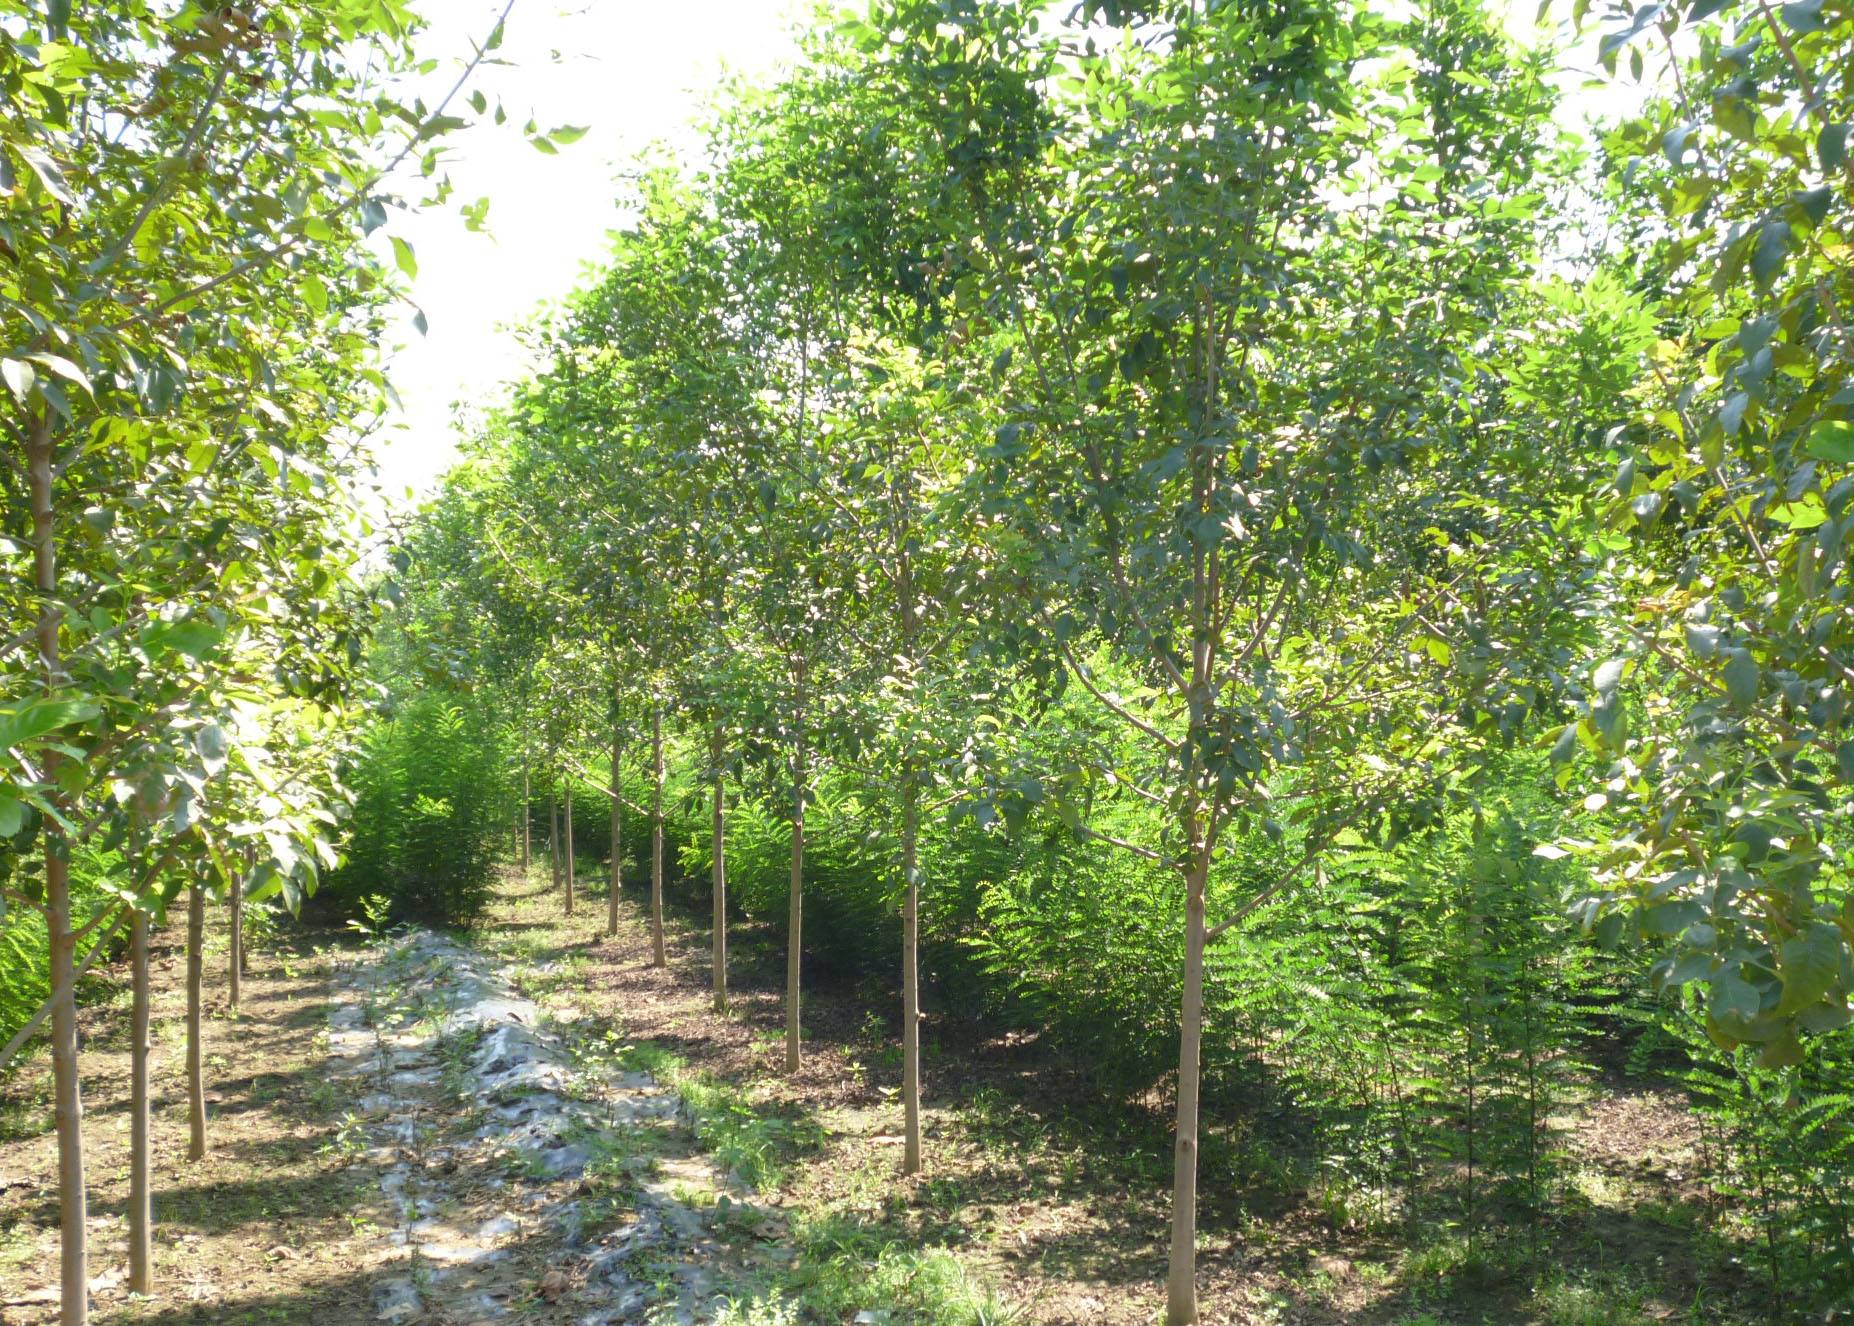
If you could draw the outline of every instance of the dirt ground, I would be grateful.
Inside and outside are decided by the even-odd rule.
[[[253,954],[236,1018],[227,1005],[223,951],[209,970],[205,1044],[211,1153],[199,1164],[186,1161],[183,930],[157,935],[153,955],[153,1119],[157,1293],[144,1301],[126,1293],[129,1048],[126,971],[108,973],[112,994],[81,1011],[94,1320],[105,1323],[321,1323],[365,1320],[366,1287],[349,1254],[377,1212],[378,1191],[365,1167],[348,1164],[336,1142],[347,1103],[324,1070],[328,955],[311,937],[285,951]],[[54,1321],[57,1313],[56,1154],[50,1126],[49,1063],[43,1051],[0,1091],[0,1320],[10,1325]]]
[[[901,1178],[898,1025],[868,1011],[893,994],[822,980],[806,993],[804,1070],[792,1079],[783,1074],[783,947],[765,928],[742,923],[731,930],[730,1011],[713,1013],[706,919],[670,909],[667,969],[653,968],[644,899],[627,892],[618,936],[605,938],[603,901],[591,899],[569,920],[557,896],[538,886],[504,891],[484,928],[497,941],[559,965],[575,1001],[634,1041],[653,1043],[749,1090],[758,1108],[787,1118],[812,1145],[781,1193],[788,1206],[848,1216],[915,1246],[945,1246],[994,1287],[1022,1321],[1057,1326],[1148,1326],[1162,1315],[1171,1175],[1168,1101],[1098,1107],[1073,1066],[1022,1034],[997,1034],[957,1019],[929,1019],[923,1035],[925,1174]],[[1212,1120],[1207,1129],[1199,1239],[1199,1294],[1205,1322],[1221,1326],[1279,1323],[1433,1326],[1439,1323],[1632,1323],[1671,1319],[1733,1323],[1763,1319],[1733,1271],[1704,1265],[1696,1247],[1695,1124],[1671,1093],[1623,1092],[1611,1085],[1565,1122],[1574,1143],[1550,1244],[1587,1250],[1601,1271],[1583,1282],[1477,1273],[1458,1257],[1417,1257],[1394,1235],[1338,1227],[1302,1195],[1236,1181],[1207,1157],[1267,1151],[1272,1139],[1254,1119]]]
[[[947,1249],[1028,1326],[1149,1326],[1162,1308],[1170,1171],[1165,1102],[1104,1108],[1091,1100],[1074,1068],[1023,1035],[998,1035],[952,1018],[931,1019],[924,1034],[926,1172],[911,1181],[900,1177],[899,1057],[885,993],[821,980],[806,998],[806,1065],[795,1078],[783,1075],[783,958],[772,935],[745,925],[733,933],[732,1004],[725,1016],[711,1011],[706,927],[672,911],[667,968],[653,968],[643,900],[627,892],[616,937],[605,937],[603,898],[588,896],[571,919],[546,885],[507,877],[474,942],[545,977],[531,993],[576,1018],[742,1088],[758,1113],[783,1120],[790,1153],[770,1202],[793,1214],[829,1215],[905,1247]],[[127,1004],[124,972],[108,973],[82,1014],[95,1319],[102,1323],[338,1323],[372,1321],[370,1255],[390,1222],[367,1150],[355,1144],[354,1087],[326,1071],[333,935],[303,936],[283,950],[254,954],[239,1016],[226,1009],[222,952],[212,958],[207,1043],[213,1153],[199,1165],[185,1162],[182,966],[172,931],[158,938],[155,969],[157,1294],[145,1301],[126,1295]],[[1746,1287],[1700,1254],[1695,1129],[1676,1098],[1607,1090],[1565,1123],[1574,1142],[1551,1246],[1587,1250],[1602,1273],[1577,1282],[1474,1275],[1471,1263],[1344,1227],[1306,1198],[1206,1161],[1198,1281],[1206,1323],[1395,1326],[1488,1323],[1594,1326],[1662,1321],[1737,1323],[1760,1320]],[[22,1326],[55,1321],[57,1232],[48,1064],[42,1055],[0,1086],[0,1324]],[[1217,1122],[1206,1139],[1206,1155],[1268,1157],[1269,1131],[1252,1119]]]

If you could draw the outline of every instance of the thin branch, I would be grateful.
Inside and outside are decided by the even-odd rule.
[[[72,997],[77,982],[83,978],[105,951],[123,923],[135,910],[133,906],[125,904],[116,912],[113,924],[73,971],[67,982],[57,988],[0,1052],[0,1074],[4,1071],[53,1011],[58,1004],[68,997]]]

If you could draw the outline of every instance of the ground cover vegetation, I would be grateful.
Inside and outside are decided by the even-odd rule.
[[[383,548],[360,506],[385,312],[416,257],[390,230],[403,208],[448,202],[441,142],[494,108],[468,88],[501,23],[431,103],[416,17],[399,5],[0,4],[0,287],[7,465],[0,697],[0,1031],[49,1035],[65,1323],[88,1313],[78,1009],[110,988],[84,972],[128,946],[131,1014],[130,1286],[152,1292],[148,948],[183,895],[189,1153],[207,1155],[206,938],[224,905],[229,1007],[272,910],[462,928],[507,954],[531,925],[559,939],[548,995],[597,1005],[619,1062],[676,1094],[697,1144],[749,1188],[788,1194],[793,1265],[745,1257],[718,1321],[1089,1319],[1059,1271],[954,1240],[959,1215],[997,1222],[999,1185],[1070,1212],[1050,1166],[1145,1232],[1054,1241],[1107,1320],[1833,1320],[1854,1308],[1854,909],[1847,876],[1848,529],[1854,526],[1851,226],[1854,10],[1839,2],[1544,5],[1540,25],[1480,2],[883,0],[814,16],[789,70],[716,93],[700,153],[639,163],[609,253],[529,334],[537,366],[465,443],[466,459]],[[874,1153],[892,1200],[866,1212],[846,1179]],[[765,1054],[725,1048],[763,1027]]]

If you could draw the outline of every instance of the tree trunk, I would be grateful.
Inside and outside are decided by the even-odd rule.
[[[244,904],[241,884],[235,880],[231,887],[230,908],[229,1002],[232,1012],[236,1013],[239,1007],[244,966],[243,933]]]
[[[205,891],[198,884],[189,889],[187,949],[187,1035],[186,1068],[187,1073],[190,1135],[188,1157],[195,1162],[203,1159],[207,1152],[207,1142],[203,1071],[203,948],[205,905]]]
[[[531,859],[531,801],[530,770],[524,759],[522,774],[521,815],[519,844],[521,872],[524,882],[529,875]]]
[[[612,898],[608,899],[604,916],[604,934],[617,936],[617,893],[625,875],[625,780],[619,771],[619,761],[625,757],[625,731],[615,716],[612,722]]]
[[[127,1217],[129,1231],[130,1291],[141,1294],[152,1293],[153,1283],[149,1074],[151,1046],[151,997],[149,963],[149,921],[147,915],[137,909],[132,922],[131,939],[132,993],[131,1066],[132,1101],[131,1117],[130,1194]]]
[[[573,806],[572,785],[570,779],[566,786],[564,800],[564,834],[562,842],[565,880],[565,911],[568,916],[573,915],[575,908],[575,844],[573,826]]]
[[[901,844],[905,891],[903,914],[903,1091],[905,1122],[904,1174],[918,1174],[922,1165],[920,1079],[918,940],[919,876],[917,857],[918,816],[918,790],[911,771],[904,775]]]
[[[562,886],[562,873],[559,838],[559,809],[557,801],[551,793],[549,799],[549,815],[550,819],[548,840],[550,856],[551,885],[555,890]]]
[[[51,1050],[54,1074],[54,1116],[57,1136],[61,1241],[61,1321],[64,1326],[82,1326],[88,1319],[87,1218],[74,979],[75,943],[71,923],[68,844],[56,821],[48,816],[44,829],[50,987],[65,994],[54,1005],[51,1020]],[[53,444],[51,415],[48,407],[30,421],[26,460],[35,563],[35,587],[40,598],[36,635],[39,658],[48,690],[57,688],[63,679],[59,647],[61,610],[56,600],[58,589],[53,497]],[[61,812],[69,808],[55,773],[64,759],[55,749],[43,752],[42,773],[53,806]]]
[[[786,1072],[795,1075],[801,1067],[801,989],[804,836],[806,819],[807,757],[804,718],[803,670],[801,664],[798,674],[799,688],[793,774],[792,842],[788,913],[788,943],[786,985]]]
[[[1205,896],[1210,854],[1207,846],[1195,844],[1187,886],[1184,980],[1181,1007],[1181,1038],[1176,1109],[1173,1214],[1166,1316],[1167,1326],[1186,1326],[1199,1320],[1195,1288],[1195,1253],[1204,952],[1205,948]]]
[[[663,799],[665,775],[661,706],[653,712],[653,791],[652,814],[651,922],[654,966],[661,968],[667,965],[663,912],[664,863],[664,832]]]
[[[727,1008],[727,960],[724,779],[721,766],[724,752],[724,728],[716,722],[711,735],[711,760],[713,779],[712,824],[713,962],[713,1004],[716,1012]]]

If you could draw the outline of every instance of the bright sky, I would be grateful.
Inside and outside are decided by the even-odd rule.
[[[793,54],[791,0],[517,0],[500,52],[508,66],[481,70],[476,86],[505,104],[511,122],[500,130],[486,126],[455,134],[456,154],[447,166],[459,203],[489,196],[488,235],[468,233],[454,208],[395,218],[390,230],[414,244],[419,270],[411,292],[430,324],[421,338],[406,313],[389,370],[405,409],[397,424],[375,439],[384,498],[403,503],[408,487],[423,495],[457,456],[452,405],[489,402],[527,367],[512,329],[544,302],[571,291],[586,263],[602,257],[606,233],[618,222],[616,178],[641,150],[658,141],[693,150],[699,144],[692,128],[723,69],[751,77],[771,71]],[[445,63],[433,78],[433,101],[456,77],[457,63],[488,31],[502,5],[484,0],[428,0],[418,8],[434,20],[428,48]],[[550,157],[529,146],[518,131],[531,115],[543,126],[590,125],[585,137]]]
[[[376,441],[382,496],[392,506],[429,493],[436,478],[458,458],[454,406],[477,407],[494,402],[529,367],[513,330],[544,302],[565,295],[605,250],[605,234],[619,222],[616,179],[644,148],[662,141],[688,152],[700,147],[695,125],[723,70],[755,79],[770,74],[794,55],[793,18],[809,9],[797,0],[517,0],[500,54],[509,64],[480,71],[477,86],[504,103],[511,122],[501,130],[483,126],[452,136],[455,154],[448,166],[459,203],[490,196],[489,235],[468,233],[454,208],[396,218],[391,230],[414,244],[419,269],[412,293],[428,320],[429,334],[418,336],[407,312],[389,366],[404,412]],[[455,79],[458,61],[490,28],[500,0],[427,0],[422,9],[435,20],[428,47],[445,64],[432,78],[432,101]],[[517,130],[531,115],[543,126],[590,126],[585,138],[549,157],[531,147]],[[1536,0],[1507,0],[1511,25],[1522,38],[1532,37]],[[1570,102],[1580,101],[1574,74],[1562,79]]]

